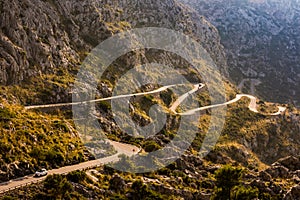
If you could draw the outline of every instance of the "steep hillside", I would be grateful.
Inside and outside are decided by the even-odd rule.
[[[195,39],[205,48],[224,75],[224,83],[228,100],[235,97],[236,87],[226,80],[227,72],[227,62],[217,29],[202,16],[175,0],[131,0],[110,1],[106,0],[42,0],[6,1],[0,0],[0,83],[0,182],[30,174],[42,166],[50,169],[73,164],[94,158],[87,151],[75,128],[70,106],[54,107],[27,110],[24,106],[29,105],[63,102],[71,102],[72,87],[80,66],[91,50],[102,41],[117,33],[135,28],[152,26],[172,29],[182,32]],[[198,123],[187,124],[197,130],[196,137],[192,144],[178,160],[160,170],[142,174],[124,173],[106,166],[86,171],[74,171],[69,174],[55,175],[48,176],[45,181],[1,194],[0,198],[33,199],[179,199],[220,199],[220,194],[224,198],[240,199],[244,197],[251,199],[272,199],[293,198],[298,192],[300,161],[296,155],[300,154],[299,127],[299,111],[291,105],[280,105],[288,107],[286,111],[277,115],[267,115],[277,111],[276,105],[262,101],[258,102],[260,114],[248,109],[248,100],[242,99],[228,106],[226,122],[220,138],[214,149],[204,159],[198,153],[211,121],[211,109],[202,110]],[[101,101],[87,115],[97,119],[104,133],[109,139],[135,145],[142,148],[139,155],[146,158],[152,152],[165,147],[176,135],[182,117],[178,114],[168,113],[165,126],[156,134],[148,138],[130,136],[117,125],[110,101]],[[111,96],[116,82],[121,76],[135,65],[154,62],[175,66],[189,81],[200,83],[204,79],[196,73],[187,61],[172,53],[149,49],[141,49],[119,57],[105,72],[98,84],[96,97],[101,98]],[[152,122],[149,112],[152,105],[159,104],[166,112],[178,97],[169,89],[156,94],[134,95],[127,102],[130,109],[130,116],[137,125],[145,126]],[[199,89],[191,95],[193,84],[181,88],[188,97],[195,100],[194,104],[179,107],[175,110],[180,112],[186,109],[192,109],[210,104],[212,100],[209,96],[207,88]],[[129,169],[139,168],[125,156],[120,156],[120,161],[114,165]],[[162,87],[157,84],[144,85],[135,92],[147,92]],[[114,154],[116,150],[105,144],[110,151],[102,152],[102,157]],[[160,72],[153,73],[147,76],[162,78]],[[133,84],[138,78],[130,78],[127,83]],[[156,159],[154,164],[161,165],[160,160]],[[86,125],[89,119],[81,119]],[[132,36],[132,43],[138,42]],[[231,74],[238,68],[231,68]],[[226,189],[227,182],[230,187]]]
[[[27,0],[25,1],[1,1],[1,18],[0,22],[1,30],[0,34],[1,42],[0,50],[1,62],[0,80],[2,85],[11,85],[21,84],[31,93],[23,104],[70,101],[70,86],[81,62],[91,49],[110,36],[123,30],[139,27],[153,26],[158,27],[170,28],[184,32],[190,35],[201,42],[214,59],[221,69],[226,69],[226,64],[224,55],[217,31],[204,19],[186,9],[176,2],[169,0],[159,1],[161,2],[151,1],[144,3],[141,1],[79,1],[41,1]],[[37,85],[32,89],[31,84]],[[168,13],[164,14],[167,9]]]
[[[215,0],[211,1],[195,0],[189,1],[183,0],[181,1],[189,5],[203,15],[216,26],[221,36],[221,40],[226,50],[230,76],[239,85],[243,79],[253,79],[256,89],[255,94],[259,95],[268,101],[287,102],[293,101],[299,104],[299,89],[298,85],[300,81],[300,56],[299,52],[300,48],[300,26],[299,22],[300,16],[300,4],[298,0],[278,1],[273,0],[251,1],[241,1],[237,0],[231,1],[227,0],[223,1]]]
[[[66,152],[70,141],[65,138],[74,137],[72,141],[76,143],[75,151],[82,151],[81,144],[76,131],[71,137],[70,133],[74,126],[70,119],[72,115],[67,111],[48,110],[51,116],[36,114],[37,110],[30,112],[23,109],[23,105],[42,104],[61,102],[71,102],[71,89],[80,65],[93,47],[114,34],[124,30],[139,27],[155,26],[174,29],[188,34],[203,44],[219,66],[226,72],[226,63],[222,47],[219,42],[219,36],[215,28],[204,19],[173,0],[155,1],[156,0],[145,2],[141,1],[77,1],[73,0],[59,1],[42,1],[38,0],[12,1],[0,0],[0,7],[1,11],[0,18],[0,62],[1,101],[5,102],[1,108],[1,135],[3,146],[1,161],[3,180],[24,174],[15,171],[22,171],[23,167],[16,165],[15,169],[10,168],[18,159],[30,164],[29,170],[25,174],[31,173],[42,164],[51,167],[61,166],[73,162],[68,159],[73,155]],[[112,72],[107,77],[115,77],[130,67],[139,63],[141,59],[150,60],[157,54],[166,63],[175,62],[172,55],[165,53],[150,52],[148,56],[146,51],[141,51],[126,55],[118,60]],[[36,138],[43,137],[50,137],[46,143],[41,142],[41,146],[37,146],[35,151],[43,151],[46,155],[49,148],[53,148],[53,141],[61,140],[62,147],[54,151],[62,158],[58,165],[46,159],[47,155],[34,156],[32,152],[37,141],[30,140],[30,137]],[[111,85],[115,79],[109,79],[111,84],[106,82],[99,84],[99,96],[111,96]],[[118,134],[119,130],[110,126],[114,126],[113,120],[109,117],[100,124],[110,133]],[[105,103],[99,106],[100,113],[106,111]],[[43,128],[40,122],[46,120]],[[30,130],[21,127],[28,127],[30,123]],[[17,135],[29,134],[26,136],[17,136]],[[79,158],[74,156],[74,162]],[[16,142],[21,138],[21,143]],[[45,145],[45,150],[40,149]],[[16,105],[16,111],[12,111]],[[21,154],[21,148],[25,148]],[[26,142],[27,148],[23,147]],[[64,137],[59,135],[65,133]],[[32,123],[30,120],[33,114]],[[15,147],[15,151],[10,150]]]

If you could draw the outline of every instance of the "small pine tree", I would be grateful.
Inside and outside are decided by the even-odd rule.
[[[215,172],[216,184],[215,192],[213,198],[211,199],[220,200],[251,200],[257,198],[259,193],[258,189],[256,187],[255,189],[251,187],[246,187],[241,184],[242,177],[244,172],[242,168],[238,167],[233,167],[229,165],[225,165],[225,166],[221,168]]]
[[[229,165],[225,165],[225,166],[221,168],[215,172],[216,184],[215,194],[213,199],[223,200],[227,200],[230,199],[230,196],[232,188],[240,184],[241,178],[243,174],[243,169],[238,167],[233,167]]]

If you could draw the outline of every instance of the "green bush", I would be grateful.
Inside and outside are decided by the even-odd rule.
[[[161,148],[160,147],[156,142],[151,140],[152,141],[146,141],[143,145],[143,149],[147,152],[152,152],[157,150]]]
[[[147,200],[161,200],[165,199],[162,195],[155,192],[149,189],[147,185],[146,185],[140,180],[136,180],[138,181],[133,182],[132,187],[132,199],[134,200],[138,200],[142,199]]]
[[[231,191],[234,187],[240,184],[243,173],[243,169],[238,167],[233,167],[229,165],[226,165],[224,166],[215,172],[216,183],[215,194],[213,198],[213,199],[220,200],[225,200],[230,199]]]
[[[4,200],[16,200],[17,198],[9,196],[5,196],[1,199]]]
[[[240,186],[236,186],[232,189],[231,194],[231,199],[234,200],[249,200],[256,199],[258,196],[259,192],[257,188],[248,187]]]
[[[73,188],[72,186],[67,180],[64,176],[56,174],[47,176],[44,182],[44,188],[46,189],[47,193],[51,195],[51,194],[57,198],[66,199],[69,195],[69,194],[73,192]]]
[[[109,112],[107,111],[111,110],[111,103],[108,101],[102,101],[98,102],[98,105],[97,106],[101,108],[106,112]]]
[[[50,150],[46,152],[46,160],[59,166],[62,165],[65,159],[62,153],[54,150]]]
[[[40,150],[42,149],[35,147],[30,151],[29,155],[37,160],[45,160],[46,158],[44,150]]]
[[[87,177],[86,173],[83,171],[74,171],[72,172],[67,175],[67,179],[73,182],[80,183],[81,183],[85,181]]]
[[[0,108],[0,120],[5,120],[10,119],[15,117],[16,115],[15,113],[10,111],[9,109],[4,107],[5,108]]]

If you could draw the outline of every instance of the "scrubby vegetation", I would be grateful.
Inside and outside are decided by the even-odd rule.
[[[252,172],[247,169],[238,166],[226,165],[212,171],[209,170],[213,165],[206,162],[194,169],[197,171],[202,169],[202,174],[197,174],[191,175],[192,173],[189,169],[189,162],[184,170],[179,161],[158,171],[144,174],[132,174],[120,172],[106,166],[95,169],[92,171],[77,171],[64,175],[53,175],[49,176],[41,183],[22,188],[9,192],[2,196],[2,199],[87,199],[91,198],[96,199],[174,199],[215,199],[252,200],[257,198],[267,200],[277,200],[282,199],[282,195],[271,195],[266,192],[265,188],[254,184],[256,182],[255,178],[249,178]],[[278,187],[278,183],[274,183],[276,187]]]
[[[1,100],[0,105],[0,150],[0,156],[1,170],[7,173],[1,176],[1,182],[10,178],[21,176],[32,173],[38,169],[44,167],[49,169],[81,162],[88,159],[88,155],[81,141],[73,127],[72,122],[64,119],[63,116],[56,115],[56,116],[23,110],[25,109],[21,106],[8,104],[5,100]]]
[[[218,200],[228,200],[226,199],[239,200],[241,199],[246,200],[250,200],[254,199],[258,197],[258,190],[256,187],[255,189],[250,186],[246,187],[242,185],[242,177],[244,173],[242,168],[237,167],[233,167],[229,165],[225,165],[225,166],[215,172],[216,185],[215,192],[213,199]]]
[[[92,196],[96,196],[100,198],[125,199],[143,198],[162,199],[174,199],[178,196],[192,195],[194,198],[198,195],[209,194],[217,199],[225,196],[234,199],[252,199],[258,196],[265,199],[280,198],[273,195],[269,196],[257,186],[242,183],[245,179],[243,174],[248,174],[250,170],[256,171],[265,169],[268,164],[278,159],[269,157],[265,160],[263,146],[246,146],[244,142],[253,140],[257,134],[267,136],[274,133],[274,142],[266,145],[272,145],[285,139],[278,136],[278,132],[286,134],[295,128],[296,122],[291,119],[292,112],[283,117],[269,117],[249,111],[247,99],[233,104],[228,107],[227,120],[221,136],[218,143],[211,153],[203,161],[197,155],[210,122],[210,110],[204,112],[199,120],[199,131],[191,147],[185,154],[196,157],[190,160],[178,161],[156,172],[138,175],[124,174],[110,168],[98,169],[100,173],[94,176],[100,181],[90,180],[85,173],[74,172],[66,176],[57,175],[49,178],[43,184],[30,187],[39,187],[40,193],[30,192],[40,198],[51,198],[53,191],[68,191],[63,194],[57,194],[62,198],[66,199],[71,198],[83,199]],[[29,167],[25,174],[31,173],[39,167],[53,168],[86,160],[87,156],[81,143],[76,134],[72,121],[66,119],[66,112],[58,110],[49,114],[36,111],[25,111],[23,107],[16,104],[9,103],[5,100],[1,100],[1,107],[0,112],[1,120],[0,124],[4,132],[1,138],[1,152],[9,152],[1,154],[1,162],[7,166],[13,163],[24,161]],[[143,148],[145,157],[150,152],[160,149],[176,135],[176,124],[181,117],[169,115],[166,125],[163,130],[151,138],[133,137],[127,135],[113,125],[110,101],[98,103],[97,108],[101,114],[99,120],[107,129],[106,135],[112,139],[128,143],[139,145]],[[131,115],[142,124],[146,124],[150,121],[147,112],[152,104],[161,103],[166,109],[175,98],[167,98],[164,94],[160,100],[161,95],[149,95],[145,97],[137,98],[132,104],[135,110]],[[125,156],[120,156],[121,160],[117,164],[125,169],[134,168],[134,163],[130,162]],[[114,173],[119,173],[126,186],[119,189],[114,184]],[[209,169],[218,164],[227,164],[229,163],[244,166],[245,171],[238,167],[226,166],[217,171]],[[206,96],[201,99],[201,93],[197,93],[196,98],[203,106],[209,102]],[[24,175],[14,173],[14,169],[8,167],[8,172],[12,175],[19,176]],[[170,195],[174,188],[178,194],[174,196]],[[226,181],[228,187],[224,188],[222,181]],[[12,196],[21,194],[17,192],[11,192]],[[280,187],[285,187],[282,181],[279,181]],[[200,163],[193,163],[195,159]],[[256,142],[260,144],[264,140]],[[9,177],[3,177],[4,181]],[[289,186],[294,185],[289,182]]]
[[[70,66],[68,69],[61,67],[57,67],[55,72],[49,73],[45,73],[34,76],[29,77],[24,80],[21,85],[16,85],[4,86],[0,87],[0,92],[1,96],[7,100],[23,105],[41,104],[52,103],[67,102],[71,101],[70,94],[72,86],[75,80],[75,75],[77,72],[77,67]]]

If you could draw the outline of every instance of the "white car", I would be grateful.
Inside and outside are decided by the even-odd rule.
[[[47,170],[43,168],[43,169],[36,171],[34,176],[36,177],[45,176],[49,173],[48,172]]]

